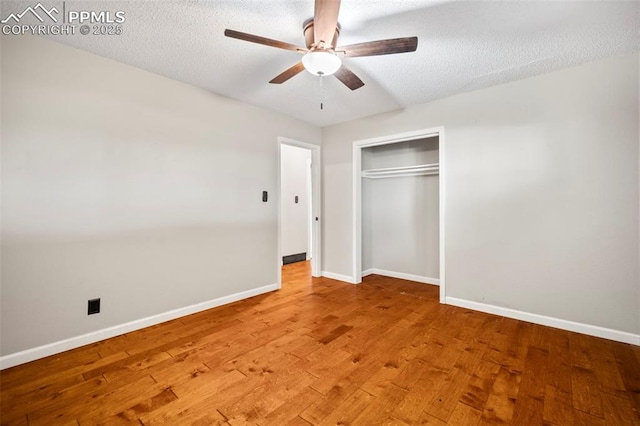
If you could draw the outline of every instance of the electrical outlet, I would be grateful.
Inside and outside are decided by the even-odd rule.
[[[88,315],[96,314],[100,312],[100,298],[96,298],[98,299],[94,299],[88,300]]]

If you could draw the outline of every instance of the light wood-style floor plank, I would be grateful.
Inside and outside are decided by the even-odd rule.
[[[638,347],[441,304],[436,286],[372,275],[356,286],[324,278],[311,278],[308,261],[284,266],[282,290],[195,314],[2,371],[0,375],[0,424],[5,425],[304,425],[471,425],[494,424],[533,425],[640,425],[640,351]]]

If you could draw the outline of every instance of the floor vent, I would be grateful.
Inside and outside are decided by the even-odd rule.
[[[285,256],[283,256],[283,265],[284,265],[297,262],[304,261],[306,260],[306,252],[302,253]]]

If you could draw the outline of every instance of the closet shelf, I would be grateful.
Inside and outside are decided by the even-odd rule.
[[[386,168],[382,168],[362,170],[361,174],[363,178],[377,179],[382,178],[400,177],[409,176],[435,175],[439,174],[439,163],[433,163],[431,164],[426,164],[410,166]]]

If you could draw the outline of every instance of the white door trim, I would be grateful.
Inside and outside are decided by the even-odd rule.
[[[282,261],[281,238],[281,230],[282,230],[281,217],[281,145],[287,145],[311,150],[312,167],[311,176],[312,181],[311,188],[312,209],[313,213],[312,232],[312,251],[313,255],[311,262],[312,276],[317,277],[321,277],[321,218],[320,214],[321,210],[321,147],[319,146],[283,137],[278,137],[278,154],[277,181],[278,235],[277,260],[278,270],[277,275],[279,288],[281,288],[282,281],[281,272]]]
[[[445,135],[444,126],[431,128],[361,140],[353,141],[352,161],[353,173],[352,185],[353,201],[353,269],[352,283],[358,283],[362,282],[362,223],[361,188],[362,148],[390,144],[439,136],[439,221],[440,291],[440,303],[444,304],[446,300],[445,259],[445,212],[446,188]]]

